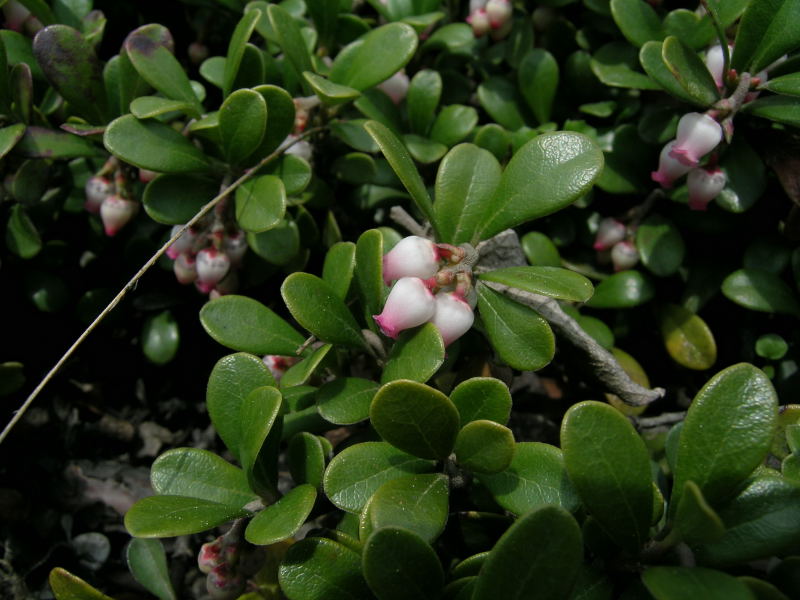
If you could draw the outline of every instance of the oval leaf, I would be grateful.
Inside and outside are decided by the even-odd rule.
[[[259,147],[264,136],[267,119],[267,105],[262,95],[251,89],[240,89],[228,96],[223,103],[219,112],[219,126],[222,142],[222,150],[228,161],[234,164],[240,164]]]
[[[125,528],[135,537],[151,538],[172,537],[203,532],[234,519],[246,516],[248,512],[239,507],[230,506],[206,500],[181,496],[170,496],[161,495],[147,497],[137,501],[125,515]]]
[[[175,600],[177,597],[170,581],[165,551],[162,543],[158,540],[151,539],[133,538],[127,547],[126,554],[128,566],[135,579],[149,591],[161,600]]]
[[[776,274],[760,269],[741,269],[727,276],[722,284],[722,292],[730,300],[748,309],[762,312],[790,314],[796,316],[800,316],[800,304],[791,288]]]
[[[564,268],[543,266],[533,266],[529,267],[512,267],[491,271],[480,275],[480,279],[499,283],[526,291],[559,299],[577,302],[585,302],[591,298],[594,290],[590,281],[582,275]]]
[[[646,303],[654,297],[655,289],[651,281],[640,272],[632,270],[618,272],[604,280],[595,288],[594,294],[586,305],[595,308],[631,308]]]
[[[476,420],[470,422],[462,428],[457,437],[454,450],[457,462],[463,467],[469,470],[482,473],[497,473],[504,470],[510,465],[515,451],[514,436],[509,428],[489,420]]]
[[[406,379],[424,383],[433,376],[444,362],[445,350],[441,335],[437,327],[431,323],[426,323],[421,328],[403,332],[394,344],[389,355],[381,377],[382,384],[401,379]]]
[[[256,514],[248,524],[245,533],[245,539],[252,544],[259,545],[270,545],[286,539],[295,534],[305,522],[314,506],[317,494],[315,487],[308,484],[302,484],[293,489],[275,503]]]
[[[509,419],[512,403],[511,395],[507,385],[500,380],[488,377],[476,377],[464,381],[455,387],[449,397],[459,411],[461,428],[471,421],[483,419],[505,425]]]
[[[642,580],[649,591],[656,600],[683,600],[687,598],[703,598],[707,600],[752,600],[753,596],[745,584],[728,574],[702,567],[684,567],[662,566],[648,568],[642,575]]]
[[[706,324],[701,318],[682,306],[676,305],[667,305],[659,311],[659,317],[662,336],[668,353],[679,364],[690,369],[703,370],[710,368],[716,360],[717,350],[714,336]]]
[[[341,544],[325,538],[306,538],[290,547],[281,563],[278,574],[281,590],[289,600],[361,600],[369,598],[371,594],[361,572],[361,558],[357,553]]]
[[[250,180],[242,185],[236,190],[235,199],[236,219],[238,224],[247,232],[259,233],[276,227],[284,217],[287,203],[284,185],[279,177],[272,175],[263,175]],[[239,89],[234,95],[244,91]]]

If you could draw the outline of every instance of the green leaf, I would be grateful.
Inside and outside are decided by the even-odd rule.
[[[141,119],[154,118],[178,111],[188,114],[194,114],[194,110],[191,104],[182,101],[169,99],[158,96],[142,96],[137,98],[130,103],[130,111],[136,118]]]
[[[639,65],[636,49],[624,42],[612,42],[603,46],[594,53],[590,62],[591,70],[599,80],[609,86],[616,87],[646,90],[659,90],[660,86],[646,75],[636,70]]]
[[[460,419],[460,426],[463,427],[470,422],[478,420],[488,420],[504,425],[508,422],[512,404],[511,394],[508,388],[502,381],[489,377],[476,377],[460,382],[450,394],[450,399],[459,411]]]
[[[660,566],[647,569],[642,576],[642,580],[649,591],[656,600],[684,600],[688,598],[703,598],[707,600],[752,600],[753,596],[745,584],[728,574],[702,567],[684,567]]]
[[[363,348],[365,343],[359,327],[344,302],[326,282],[311,274],[298,272],[288,276],[281,287],[281,294],[292,316],[305,328],[321,340],[331,343]]]
[[[323,266],[322,279],[329,284],[339,298],[345,300],[347,296],[355,270],[356,262],[356,245],[351,242],[337,242],[327,252]]]
[[[316,489],[321,489],[323,473],[325,468],[325,450],[320,437],[308,432],[298,432],[289,441],[287,452],[289,470],[293,480],[298,483],[306,483],[311,485]]]
[[[129,569],[136,580],[150,592],[161,600],[175,600],[177,597],[170,581],[165,551],[162,543],[158,540],[150,539],[134,538],[128,545],[126,551],[126,558]]]
[[[448,147],[452,146],[466,138],[478,123],[478,116],[477,111],[473,107],[454,104],[445,107],[440,111],[435,120],[431,129],[430,134],[431,139]]]
[[[374,396],[380,386],[375,382],[365,379],[349,377],[349,378],[340,377],[319,387],[316,397],[317,406],[321,416],[331,423],[342,425],[347,425],[366,420],[369,416],[369,407]]]
[[[528,51],[522,59],[517,72],[517,77],[519,88],[529,107],[540,124],[550,121],[553,102],[557,91],[559,80],[559,69],[557,61],[548,51],[541,48],[536,48]]]
[[[359,513],[372,495],[383,483],[399,477],[433,471],[434,461],[420,459],[399,450],[384,442],[365,442],[348,447],[333,458],[327,468],[323,480],[324,491],[329,500],[337,507],[351,513]]]
[[[587,306],[595,308],[631,308],[646,303],[654,297],[655,289],[651,281],[639,271],[627,270],[615,274],[604,280],[597,286],[591,299],[587,302]]]
[[[394,22],[384,25],[373,30],[340,52],[331,67],[330,79],[334,82],[361,91],[368,89],[387,79],[407,64],[417,49],[418,40],[416,32],[407,24]]]
[[[257,513],[248,524],[245,533],[245,539],[252,544],[264,546],[276,543],[289,538],[296,533],[305,522],[313,508],[317,495],[316,489],[312,485],[303,484],[294,488],[274,504]]]
[[[681,8],[669,12],[664,19],[663,27],[666,34],[678,38],[692,50],[701,50],[709,46],[712,42],[719,43],[711,18],[706,15],[701,15],[691,10]]]
[[[663,44],[657,41],[649,41],[644,44],[641,49],[639,55],[639,59],[642,66],[646,73],[665,90],[669,93],[682,101],[700,106],[706,106],[703,102],[691,95],[685,90],[672,73],[664,61],[662,54]]]
[[[6,246],[16,255],[24,259],[30,259],[37,255],[40,251],[42,247],[42,241],[39,233],[34,224],[21,204],[15,204],[11,209],[9,218],[6,229]]]
[[[622,33],[634,46],[641,47],[647,42],[653,40],[658,41],[662,40],[664,36],[661,21],[653,7],[644,0],[611,0],[610,7],[613,18]]]
[[[180,332],[178,324],[170,311],[166,310],[158,314],[150,317],[145,321],[142,331],[142,346],[145,356],[152,362],[159,365],[165,364],[171,361],[177,352],[180,342]]]
[[[6,127],[0,128],[0,159],[1,159],[12,150],[25,133],[25,125],[21,123],[17,123]]]
[[[521,112],[520,97],[517,87],[505,78],[494,76],[481,83],[478,88],[477,93],[479,102],[493,120],[510,131],[515,131],[525,126],[525,119]]]
[[[508,132],[500,126],[491,122],[479,128],[474,138],[474,143],[478,146],[489,151],[499,160],[504,160],[510,150],[511,138]]]
[[[675,529],[683,541],[693,546],[706,542],[712,542],[723,536],[725,532],[725,526],[717,513],[708,505],[699,488],[693,481],[687,481],[684,488],[675,516]]]
[[[800,304],[791,288],[777,275],[768,271],[757,269],[740,269],[727,276],[722,284],[722,292],[729,299],[743,307],[760,312],[789,314],[800,317]]]
[[[655,213],[644,220],[636,232],[636,247],[639,252],[643,264],[653,273],[658,276],[665,277],[674,274],[682,264],[685,253],[685,245],[679,230],[672,221]]]
[[[600,526],[618,545],[632,553],[636,552],[648,538],[653,503],[649,456],[645,444],[626,417],[608,404],[587,401],[572,405],[563,418],[561,430],[561,446],[568,473],[589,513],[595,518]]]
[[[279,355],[295,355],[296,351],[304,342],[304,337],[283,319],[264,305],[248,297],[235,295],[226,295],[205,304],[200,311],[200,320],[203,327],[210,336],[219,343],[230,348],[258,355],[272,354]]]
[[[435,117],[436,109],[439,104],[442,93],[442,78],[438,72],[430,69],[422,69],[416,73],[410,82],[406,98],[406,106],[411,130],[415,133],[422,136],[426,135]]]
[[[509,468],[498,474],[476,474],[477,479],[486,487],[501,507],[517,515],[522,515],[535,508],[549,504],[558,505],[573,513],[580,505],[580,500],[574,487],[567,474],[561,450],[551,445],[537,442],[523,442],[517,444],[515,453]]]
[[[237,518],[246,516],[248,512],[240,507],[226,505],[202,499],[168,495],[159,495],[144,498],[136,502],[125,515],[125,526],[131,535],[136,537],[151,538],[172,537],[202,532]]]
[[[504,171],[499,185],[491,202],[487,202],[482,214],[485,221],[479,233],[480,239],[487,239],[503,230],[550,214],[567,206],[588,192],[604,166],[602,152],[587,136],[573,132],[554,132],[540,135],[529,141],[516,152]]]
[[[107,150],[119,158],[140,168],[169,173],[204,171],[208,170],[208,160],[201,151],[179,132],[168,125],[152,120],[141,121],[129,114],[114,120],[107,127],[104,134],[104,144]]]
[[[796,49],[800,44],[800,32],[795,25],[800,17],[800,2],[796,0],[764,0],[757,2],[750,2],[742,15],[737,32],[731,63],[731,67],[741,72],[748,71],[754,74],[768,66],[783,55]]]
[[[222,150],[229,162],[235,164],[241,164],[260,146],[265,132],[267,117],[267,105],[265,100],[258,92],[248,89],[240,89],[229,95],[222,104],[219,114],[219,125],[222,142]]]
[[[295,106],[292,98],[285,89],[273,85],[262,85],[252,88],[263,96],[267,104],[268,119],[261,147],[252,155],[258,158],[265,157],[277,148],[293,130],[295,117]]]
[[[433,211],[442,242],[457,244],[465,242],[477,243],[478,230],[483,226],[485,207],[491,201],[501,180],[501,167],[496,158],[489,152],[471,144],[460,144],[452,149],[443,159],[438,170],[435,186],[435,201]]]
[[[364,544],[362,559],[364,576],[370,588],[379,600],[406,600],[410,597],[420,600],[435,600],[440,598],[444,582],[444,573],[439,559],[433,549],[420,536],[409,530],[397,527],[384,527],[373,532]]]
[[[286,371],[281,379],[281,387],[284,388],[305,384],[319,367],[333,346],[330,344],[324,344],[315,349],[311,354],[298,363],[292,366]]]
[[[684,90],[701,106],[709,106],[719,100],[719,92],[711,74],[703,61],[694,50],[687,46],[675,36],[669,36],[664,40],[662,48],[662,57],[667,67]]]
[[[379,530],[384,527],[400,527],[416,534],[428,543],[432,543],[444,530],[449,510],[449,488],[447,476],[441,473],[409,475],[393,479],[381,485],[370,498],[363,511],[360,521],[361,538],[365,539],[369,533]]]
[[[274,175],[261,175],[244,183],[236,190],[235,199],[236,218],[238,225],[247,232],[258,233],[274,228],[281,222],[285,214],[287,201],[284,185],[281,179]],[[248,90],[238,90],[228,98],[233,98],[238,94]]]
[[[764,334],[757,339],[755,345],[755,351],[758,356],[772,360],[779,360],[784,357],[789,347],[784,338],[777,334]]]
[[[72,134],[37,126],[27,126],[24,134],[14,148],[14,153],[31,158],[66,159],[95,156],[98,152],[95,146],[90,140]]]
[[[483,600],[534,598],[538,600],[558,600],[569,597],[582,562],[583,552],[581,531],[573,517],[560,506],[545,506],[536,509],[516,521],[496,543],[481,569],[472,599]]]
[[[280,565],[278,576],[281,590],[289,600],[363,600],[372,596],[361,572],[361,557],[354,551],[334,541],[323,538],[306,538],[290,546]]]
[[[555,344],[553,333],[546,321],[532,309],[516,302],[483,284],[478,286],[478,308],[489,339],[501,359],[513,368],[521,370],[538,370],[550,362],[554,356]]]
[[[247,43],[253,32],[260,17],[259,11],[246,11],[238,23],[231,36],[229,43],[225,61],[222,83],[223,97],[227,98],[234,88],[234,84],[244,56]]]
[[[716,343],[712,332],[701,318],[682,306],[667,304],[659,312],[659,318],[662,337],[668,353],[677,363],[687,368],[697,370],[704,370],[710,368],[716,360],[717,354]]]
[[[770,79],[762,86],[770,91],[781,94],[785,94],[795,96],[800,96],[800,73],[793,73]]]
[[[241,420],[242,406],[246,398],[254,389],[264,386],[275,386],[275,382],[268,369],[258,357],[241,352],[223,357],[215,365],[209,377],[206,397],[207,409],[213,425],[222,440],[234,456],[239,458],[242,441]]]
[[[254,389],[246,395],[240,405],[239,412],[240,421],[239,442],[239,454],[249,488],[260,493],[268,490],[272,494],[277,485],[277,481],[265,481],[266,476],[261,472],[259,463],[262,449],[269,446],[267,440],[271,433],[280,438],[281,414],[284,406],[284,402],[280,392],[273,386],[262,386]],[[269,460],[272,458],[264,456],[263,460]]]
[[[431,323],[426,323],[420,328],[403,332],[393,346],[390,352],[381,377],[382,384],[401,379],[406,379],[424,383],[433,376],[444,362],[445,350],[441,335],[436,326]]]
[[[525,234],[520,240],[522,248],[529,263],[534,266],[540,266],[561,267],[561,262],[560,254],[557,247],[548,236],[539,232],[532,231]]]
[[[306,5],[308,13],[315,25],[319,35],[321,46],[326,48],[330,48],[336,33],[337,25],[337,18],[339,14],[341,2],[331,2],[327,0],[307,0]]]
[[[49,25],[37,33],[33,45],[33,53],[48,80],[65,100],[83,117],[91,123],[104,124],[108,117],[108,104],[102,74],[102,69],[92,46],[83,37],[80,32],[66,25]]]
[[[278,42],[298,76],[307,71],[314,72],[309,52],[298,24],[289,12],[279,5],[270,4],[267,9],[268,18]]]
[[[102,593],[80,578],[57,566],[49,572],[48,582],[56,600],[114,600]]]
[[[457,409],[445,395],[437,390],[421,383],[408,380],[398,380],[384,385],[375,395],[370,408],[370,417],[372,425],[382,438],[397,448],[421,458],[436,459],[446,458],[452,451],[458,431],[459,418]]]
[[[510,429],[493,421],[487,420],[474,420],[465,425],[458,434],[454,450],[457,461],[461,466],[469,470],[482,473],[497,473],[506,469],[510,464],[515,451],[514,436]]]
[[[744,110],[749,114],[771,120],[780,123],[791,125],[796,127],[800,127],[800,99],[794,97],[778,96],[767,96],[769,97],[760,98],[746,105]]]
[[[338,84],[313,73],[306,71],[302,75],[314,92],[326,105],[333,106],[354,100],[361,95],[360,91],[348,86]]]
[[[748,363],[740,363],[720,371],[698,392],[689,409],[681,432],[675,468],[672,502],[673,511],[677,505],[686,481],[694,481],[710,505],[714,507],[727,500],[737,487],[766,457],[777,423],[777,397],[769,380],[763,372]]]
[[[480,280],[497,282],[514,288],[563,300],[579,302],[585,302],[593,295],[593,286],[587,278],[575,272],[558,267],[538,266],[532,267],[510,267],[487,272],[480,275]]]
[[[300,249],[300,233],[297,223],[288,216],[276,226],[264,232],[247,234],[247,241],[250,248],[258,255],[270,264],[284,266],[288,264],[297,257]]]

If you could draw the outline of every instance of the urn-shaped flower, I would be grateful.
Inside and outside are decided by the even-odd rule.
[[[438,292],[435,297],[435,313],[431,321],[439,330],[442,336],[445,346],[449,345],[469,330],[474,322],[474,313],[468,302],[460,295],[454,292]]]
[[[209,293],[215,286],[219,282],[225,277],[230,267],[230,260],[227,255],[219,251],[214,247],[202,249],[197,255],[196,263],[197,273],[197,280],[196,284],[199,290],[205,293]]]
[[[382,313],[373,317],[384,334],[394,339],[404,330],[421,325],[432,318],[436,309],[436,302],[433,295],[423,280],[416,277],[404,277],[399,279],[392,289],[385,303]]]
[[[434,276],[439,268],[439,251],[435,244],[429,240],[418,236],[408,236],[396,244],[383,258],[383,277],[386,284],[390,285],[392,281],[405,277],[416,277],[422,279],[427,279]]]
[[[683,115],[679,121],[675,143],[670,152],[670,156],[685,165],[692,167],[696,166],[702,157],[716,147],[722,139],[723,133],[720,124],[713,118],[706,114],[693,112]]]
[[[104,227],[105,233],[109,236],[113,236],[138,213],[139,203],[135,201],[124,198],[117,194],[113,194],[106,197],[102,202],[100,209],[100,214]]]
[[[709,170],[704,168],[697,168],[690,171],[687,177],[687,184],[689,196],[689,207],[693,210],[706,210],[709,203],[712,200],[723,190],[727,182],[726,175],[721,169],[717,168]]]
[[[677,141],[673,140],[665,145],[660,154],[658,170],[651,172],[651,176],[652,180],[658,183],[664,188],[668,189],[672,187],[675,180],[686,174],[692,168],[683,163],[671,155]]]

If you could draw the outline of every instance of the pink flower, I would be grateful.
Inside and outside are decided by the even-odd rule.
[[[679,122],[675,144],[669,154],[681,163],[690,167],[696,166],[701,158],[716,147],[722,139],[723,133],[720,124],[709,115],[695,112],[683,115]]]
[[[230,259],[232,266],[238,266],[240,265],[247,250],[248,246],[245,234],[242,230],[238,230],[234,234],[226,235],[223,241],[223,249]]]
[[[262,361],[267,367],[273,376],[276,382],[280,382],[283,375],[287,370],[298,362],[299,362],[300,358],[295,356],[265,355],[262,359]]]
[[[114,188],[112,182],[105,177],[97,176],[92,176],[87,181],[85,187],[85,197],[84,208],[91,213],[96,214],[100,211],[101,205],[107,196],[113,193]]]
[[[485,7],[485,11],[488,17],[491,29],[500,29],[510,19],[513,10],[509,0],[489,0]]]
[[[187,253],[177,255],[173,267],[173,272],[178,282],[184,285],[187,285],[194,282],[197,278],[196,261],[194,257]]]
[[[491,23],[488,14],[483,7],[472,12],[466,19],[466,20],[472,27],[473,32],[476,37],[480,37],[487,33],[491,28]]]
[[[407,94],[409,86],[409,79],[404,70],[400,70],[377,86],[381,90],[389,96],[395,104],[400,104]]]
[[[717,87],[721,89],[724,87],[724,75],[723,71],[724,67],[724,58],[722,46],[718,44],[708,49],[705,59],[705,63]],[[733,51],[733,45],[728,45],[729,52]]]
[[[611,257],[615,272],[629,269],[636,265],[639,260],[639,254],[635,245],[628,241],[620,241],[614,245],[611,251]]]
[[[717,168],[709,170],[704,168],[697,168],[690,171],[687,178],[687,184],[689,195],[689,207],[693,210],[706,210],[709,203],[712,200],[723,190],[727,182],[726,176],[724,172]]]
[[[435,244],[429,240],[418,236],[408,236],[395,245],[383,258],[383,277],[386,284],[390,285],[392,281],[407,277],[414,277],[422,279],[428,279],[436,274],[439,268],[440,253]]]
[[[222,538],[219,537],[214,540],[203,544],[198,555],[198,567],[200,571],[207,574],[224,562],[222,554]]]
[[[106,197],[102,202],[100,209],[101,218],[104,226],[105,232],[108,236],[113,236],[126,224],[135,216],[139,209],[139,203],[125,198],[117,194],[113,194]]]
[[[213,247],[202,249],[197,255],[197,280],[196,284],[199,290],[204,293],[208,293],[223,279],[230,269],[230,260],[227,255],[219,251]]]
[[[432,318],[436,309],[436,302],[433,295],[421,278],[414,277],[404,277],[399,279],[392,289],[387,299],[381,314],[373,316],[383,333],[389,337],[395,339],[401,331],[421,325]]]
[[[664,188],[671,188],[675,180],[686,174],[692,168],[672,157],[672,152],[677,140],[673,140],[665,145],[660,154],[658,171],[651,172],[651,178],[658,183]]]
[[[594,249],[600,251],[606,250],[618,242],[622,241],[626,235],[627,229],[625,225],[614,218],[608,217],[600,221],[593,246]]]
[[[192,229],[188,229],[178,237],[178,239],[170,245],[166,252],[168,257],[174,260],[180,255],[191,251],[192,248],[197,237],[197,234]],[[170,237],[174,236],[184,225],[174,225],[170,233]]]
[[[430,321],[439,329],[446,347],[460,337],[470,329],[474,321],[474,311],[461,295],[454,292],[438,292],[435,297],[435,313]]]

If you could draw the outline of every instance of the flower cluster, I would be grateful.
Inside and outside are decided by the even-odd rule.
[[[119,168],[116,159],[111,158],[104,166],[99,173],[89,178],[84,188],[85,196],[84,209],[93,214],[100,214],[106,235],[113,236],[133,218],[139,211],[140,203],[129,198],[127,181],[123,170]]]
[[[470,12],[466,20],[471,26],[476,37],[480,37],[489,32],[495,41],[504,38],[510,31],[512,24],[511,18],[513,9],[509,0],[470,0]]]
[[[239,597],[245,590],[247,583],[247,578],[255,574],[263,560],[263,548],[246,548],[241,544],[226,538],[225,534],[209,542],[203,544],[198,555],[198,569],[206,575],[206,588],[209,595],[213,600],[229,600]]]
[[[436,244],[419,236],[409,236],[400,241],[392,250],[383,257],[383,274],[386,285],[394,283],[381,314],[373,316],[382,332],[393,339],[402,331],[429,322],[433,323],[441,333],[445,345],[449,345],[470,329],[474,320],[474,300],[471,284],[471,276],[465,272],[454,272],[450,270],[440,270],[443,261],[456,266],[464,257],[463,249],[445,244]]]
[[[639,253],[634,243],[629,239],[631,236],[626,225],[616,219],[608,217],[602,220],[599,224],[593,247],[599,252],[608,254],[616,271],[629,270],[639,262]]]

